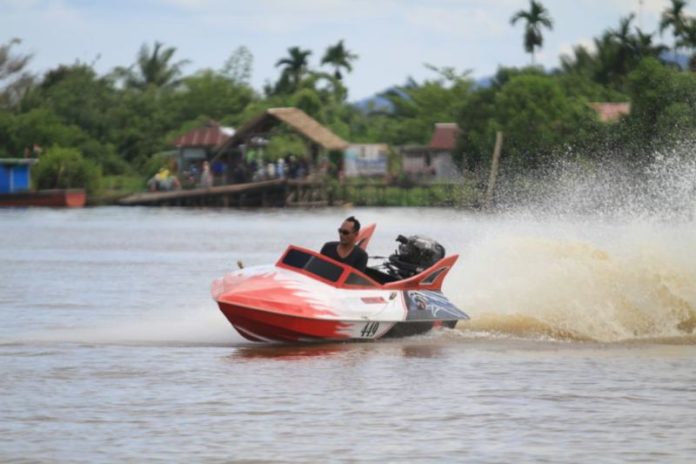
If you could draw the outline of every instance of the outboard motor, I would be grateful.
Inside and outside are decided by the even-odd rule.
[[[421,272],[445,257],[445,250],[443,246],[434,240],[420,236],[414,236],[406,237],[399,235],[396,239],[399,243],[398,249],[390,256],[385,264],[390,274],[399,279],[408,278]]]

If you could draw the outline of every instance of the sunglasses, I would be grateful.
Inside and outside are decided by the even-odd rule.
[[[339,228],[338,230],[339,234],[344,235],[348,235],[354,232],[349,230]]]

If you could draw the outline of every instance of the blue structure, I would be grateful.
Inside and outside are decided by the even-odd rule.
[[[30,167],[38,160],[30,159],[0,159],[0,194],[4,194],[27,191],[30,189]]]

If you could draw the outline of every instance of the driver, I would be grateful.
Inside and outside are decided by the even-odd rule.
[[[360,229],[360,223],[355,217],[351,216],[344,221],[338,230],[339,234],[339,242],[334,241],[325,243],[321,250],[321,254],[339,262],[344,263],[362,272],[365,272],[368,258],[367,253],[355,243]]]

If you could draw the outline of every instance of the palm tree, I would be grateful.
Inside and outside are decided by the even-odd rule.
[[[679,46],[693,50],[696,49],[696,18],[690,18],[686,24],[682,36],[679,41]],[[689,69],[694,72],[696,72],[696,53],[692,53],[692,54],[689,60]]]
[[[313,53],[309,50],[303,50],[298,47],[290,47],[288,51],[289,56],[281,59],[276,63],[275,67],[283,66],[283,68],[280,80],[278,84],[281,87],[288,87],[292,91],[297,90],[302,79],[308,70],[308,57]]]
[[[143,91],[149,87],[160,88],[167,88],[177,86],[180,82],[181,68],[190,62],[187,60],[182,60],[175,63],[170,63],[176,51],[174,47],[162,48],[163,44],[156,41],[152,50],[146,43],[142,45],[138,54],[137,59],[135,64],[128,68],[119,67],[114,70],[114,74],[118,77],[124,78],[127,87],[135,88]],[[133,68],[137,68],[137,73]]]
[[[648,56],[659,58],[661,54],[668,49],[664,44],[654,44],[653,39],[654,33],[644,33],[640,28],[636,28],[636,34],[633,39],[633,46],[638,60]]]
[[[675,42],[674,47],[674,54],[676,59],[679,46],[679,40],[683,37],[687,22],[684,10],[689,0],[671,0],[671,5],[663,11],[659,25],[659,29],[660,33],[669,28],[671,28]]]
[[[0,45],[0,109],[12,107],[18,104],[24,95],[34,83],[34,76],[25,70],[32,56],[28,55],[15,54],[12,50],[13,47],[21,43],[21,39],[13,38],[8,43]]]
[[[352,53],[344,47],[343,40],[341,40],[334,46],[328,47],[321,61],[321,65],[328,64],[334,67],[334,75],[336,79],[341,80],[342,76],[340,69],[344,68],[349,72],[353,70],[350,62],[358,58],[358,56]]]
[[[541,48],[543,44],[543,38],[541,30],[542,25],[552,31],[553,27],[553,23],[548,11],[542,4],[534,0],[530,0],[530,6],[529,11],[520,10],[511,17],[510,22],[513,26],[518,20],[523,19],[526,21],[524,38],[524,45],[525,51],[531,54],[532,64],[534,64],[534,52],[537,47]]]

